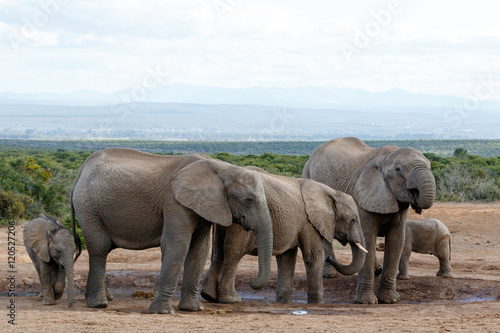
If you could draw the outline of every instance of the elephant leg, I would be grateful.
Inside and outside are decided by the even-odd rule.
[[[316,244],[309,244],[306,249],[302,250],[302,253],[306,270],[307,281],[307,285],[308,303],[323,303],[323,289],[322,268],[325,258],[323,252]]]
[[[278,269],[278,274],[276,292],[276,303],[289,303],[291,295],[293,288],[293,277],[295,268],[297,253],[297,248],[293,248],[276,257]]]
[[[439,260],[440,268],[436,275],[441,276],[445,278],[452,278],[453,276],[452,269],[450,263],[450,259],[451,255],[449,247],[449,238],[442,239],[437,245],[436,255]]]
[[[66,275],[65,270],[61,267],[59,266],[55,269],[57,269],[56,280],[55,279],[54,289],[55,299],[57,300],[61,299],[62,295],[63,295],[66,283]]]
[[[109,290],[107,286],[105,286],[105,291],[106,297],[108,301],[113,300],[114,297],[110,290]]]
[[[399,264],[405,240],[405,226],[406,214],[403,214],[405,220],[399,219],[387,232],[384,253],[383,273],[382,274],[379,282],[378,299],[380,303],[395,303],[399,301],[400,296],[396,289],[396,280],[398,272]]]
[[[53,281],[52,283],[53,276],[52,267],[48,263],[42,262],[40,264],[40,269],[41,281],[43,281],[43,297],[42,304],[47,305],[52,305],[56,304],[53,286]]]
[[[106,296],[105,287],[105,277],[107,254],[90,254],[89,250],[89,270],[85,292],[86,302],[87,300],[87,306],[91,308],[106,308],[108,304],[108,300]]]
[[[218,295],[217,293],[219,277],[220,277],[224,259],[224,239],[226,234],[225,227],[213,225],[213,228],[215,228],[215,234],[214,236],[212,253],[211,264],[203,280],[201,290],[201,296],[206,300],[210,302],[218,302]]]
[[[330,264],[326,262],[324,262],[323,273],[323,277],[326,278],[338,278],[340,275],[334,267]],[[329,256],[334,259],[336,259],[334,251],[331,243],[326,240],[323,239],[323,245],[325,256],[325,258]]]
[[[92,223],[93,228],[91,233],[89,233],[87,228],[82,228],[87,246],[89,258],[89,269],[85,293],[87,306],[91,308],[106,308],[108,304],[108,299],[106,296],[105,280],[106,264],[107,257],[112,248],[112,244],[111,239],[103,228],[94,226],[101,224],[97,223]]]
[[[199,282],[201,278],[207,258],[208,254],[210,235],[210,231],[211,223],[202,221],[199,229],[197,229],[193,235],[190,248],[187,254],[184,266],[184,270],[181,289],[181,299],[178,306],[179,310],[190,311],[202,311],[204,308],[198,297]]]
[[[26,247],[28,254],[34,265],[37,272],[38,278],[39,276],[40,288],[39,297],[43,297],[43,289],[44,291],[43,281],[41,276],[40,267],[36,253],[30,248],[28,247]]]
[[[441,276],[445,278],[450,278],[454,277],[452,271],[450,263],[448,258],[439,258],[440,268],[436,275],[439,276]]]
[[[363,266],[358,273],[358,277],[355,301],[356,303],[365,304],[375,304],[379,302],[374,292],[374,268],[376,248],[376,243],[378,231],[376,226],[370,225],[367,226],[363,225],[363,231],[366,244],[366,249],[369,251],[366,255],[365,261]]]
[[[237,267],[242,257],[250,251],[248,248],[250,234],[243,229],[240,225],[234,224],[226,229],[226,237],[224,241],[224,256],[220,280],[218,286],[218,301],[221,303],[237,303],[241,302],[241,298],[236,291],[235,286],[235,282]]]
[[[407,250],[409,249],[404,248],[402,254],[401,253],[401,258],[399,262],[399,272],[397,278],[401,280],[409,280],[409,275],[408,271],[409,263],[409,259],[411,255],[411,249]]]
[[[149,313],[164,314],[170,314],[175,312],[171,304],[171,298],[175,291],[180,274],[182,270],[183,264],[190,248],[191,238],[194,232],[193,221],[183,219],[178,216],[179,223],[169,223],[165,222],[161,239],[162,263],[158,283],[153,300],[149,308]],[[164,218],[168,221],[167,217]]]

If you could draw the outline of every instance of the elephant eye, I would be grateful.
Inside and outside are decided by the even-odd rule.
[[[248,205],[252,205],[254,201],[253,198],[247,197],[249,198],[245,198],[245,203]]]
[[[401,171],[401,168],[400,167],[396,167],[395,171],[398,173],[402,172]]]
[[[356,223],[356,219],[352,219],[351,218],[350,223],[351,226],[355,224]]]

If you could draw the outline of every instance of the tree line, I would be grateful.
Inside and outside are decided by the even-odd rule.
[[[318,146],[325,142],[323,141],[246,141],[242,142],[226,141],[199,142],[195,141],[171,141],[149,140],[32,140],[14,140],[0,139],[0,147],[4,146],[9,147],[40,148],[93,151],[111,147],[123,147],[134,148],[153,153],[195,153],[216,154],[220,152],[225,152],[235,155],[239,155],[272,153],[283,155],[309,155]],[[414,148],[422,152],[431,153],[444,157],[453,157],[454,150],[460,147],[467,150],[470,154],[485,157],[500,157],[500,140],[363,140],[366,144],[372,147],[380,147],[386,145],[395,145],[401,147],[409,147]]]

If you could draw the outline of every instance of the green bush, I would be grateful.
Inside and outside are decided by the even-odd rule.
[[[22,194],[18,194],[11,191],[0,191],[0,220],[2,220],[2,224],[9,220],[18,220],[26,212],[27,208],[33,204],[33,199],[26,195]]]
[[[436,176],[437,188],[436,199],[443,201],[456,201],[460,202],[476,200],[493,201],[500,199],[500,190],[494,179],[490,176],[487,170],[469,163],[454,163],[439,171]]]

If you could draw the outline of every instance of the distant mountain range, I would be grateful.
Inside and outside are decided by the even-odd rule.
[[[461,97],[418,94],[395,88],[382,93],[371,92],[360,89],[355,89],[328,87],[267,87],[225,88],[174,84],[170,85],[158,85],[145,88],[140,86],[105,94],[92,91],[81,91],[57,94],[53,93],[26,94],[6,93],[0,93],[0,103],[6,103],[68,105],[106,105],[124,102],[165,103],[255,105],[297,108],[329,109],[370,110],[376,111],[380,108],[413,108],[417,107],[436,108],[451,108],[464,103],[465,99]],[[492,100],[479,101],[479,109],[496,110],[500,109],[500,101]],[[471,92],[471,98],[475,94]]]
[[[500,124],[500,100],[479,101],[473,105],[464,98],[453,96],[439,96],[416,94],[398,89],[380,93],[341,88],[301,87],[292,88],[260,87],[232,89],[183,85],[178,84],[133,88],[108,94],[86,91],[63,94],[18,94],[0,93],[0,138],[52,138],[71,139],[111,137],[116,138],[219,140],[325,140],[338,136],[352,135],[367,139],[472,138],[495,139],[500,137],[498,129]]]

